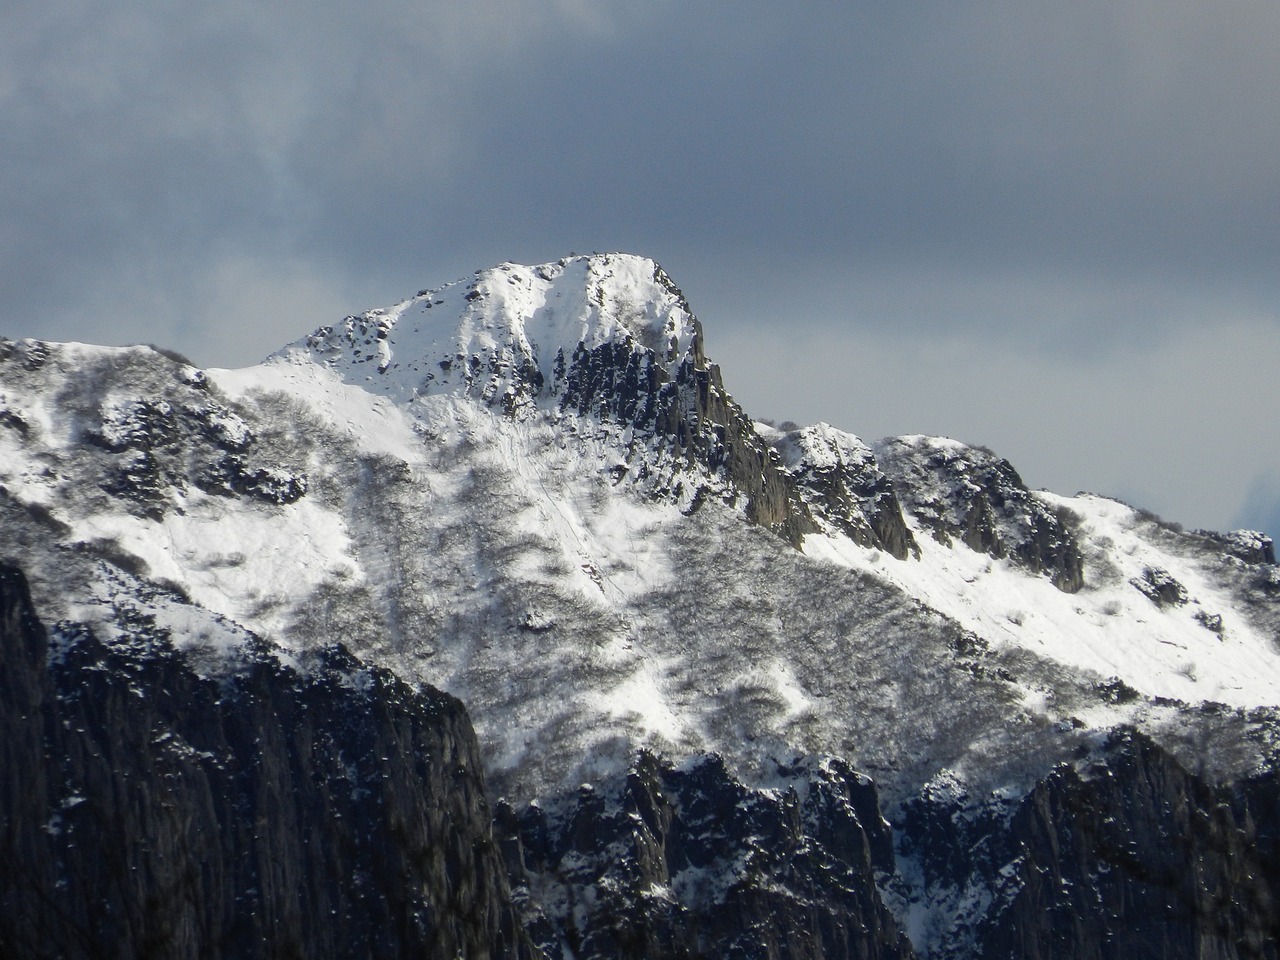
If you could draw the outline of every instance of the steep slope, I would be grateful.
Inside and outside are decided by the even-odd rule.
[[[107,643],[67,623],[49,635],[36,618],[20,571],[0,565],[0,779],[7,794],[0,815],[0,953],[11,958],[212,957],[535,956],[512,911],[506,878],[494,851],[475,738],[458,701],[362,665],[340,648],[327,648],[290,667],[252,638],[200,661],[178,652],[157,618],[134,620],[126,642]]]
[[[680,291],[656,263],[636,256],[604,255],[530,267],[507,263],[397,305],[323,328],[282,353],[285,358],[317,361],[350,381],[405,404],[421,396],[464,396],[519,418],[547,411],[572,412],[614,429],[624,460],[615,466],[616,480],[626,475],[692,506],[714,490],[745,499],[746,516],[794,540],[810,526],[779,478],[776,465],[724,388],[718,368],[704,355],[702,329]],[[701,474],[685,469],[695,465],[703,468]]]
[[[627,776],[601,786],[586,785],[559,802],[499,812],[498,829],[530,926],[551,956],[568,947],[573,956],[659,959],[671,957],[811,957],[913,958],[914,950],[880,896],[875,882],[894,870],[891,832],[880,816],[874,785],[835,760],[784,768],[774,789],[752,789],[733,777],[719,756],[706,757],[678,768],[642,753]]]
[[[150,349],[0,342],[0,492],[5,556],[24,565],[42,617],[83,623],[104,639],[126,635],[138,582],[183,601],[162,607],[175,633],[209,645],[248,629],[293,656],[341,641],[362,658],[459,696],[471,709],[491,790],[525,823],[528,803],[569,810],[583,781],[614,797],[645,750],[677,772],[710,752],[723,756],[725,788],[773,804],[783,779],[802,796],[810,779],[778,772],[833,757],[871,775],[900,842],[901,868],[875,876],[923,952],[971,949],[982,910],[917,917],[919,900],[996,904],[999,877],[953,878],[949,895],[925,882],[909,847],[909,808],[923,793],[950,783],[948,819],[1031,794],[1060,763],[1074,763],[1125,724],[1210,784],[1266,773],[1276,754],[1275,704],[1280,701],[1280,571],[1266,536],[1181,532],[1112,499],[1028,491],[1012,466],[989,452],[940,438],[904,437],[869,444],[825,424],[786,432],[753,423],[730,397],[685,299],[652,260],[611,254],[530,267],[508,264],[318,331],[245,371],[202,371]],[[561,855],[542,851],[530,863],[526,905],[560,890],[602,890],[608,875],[559,877]],[[685,943],[686,915],[713,919],[675,885],[668,944]],[[726,883],[774,882],[747,870],[750,843],[738,836]],[[551,937],[566,937],[577,916],[537,902],[525,914],[550,918]],[[630,897],[668,883],[648,866]],[[600,836],[618,826],[610,806]]]

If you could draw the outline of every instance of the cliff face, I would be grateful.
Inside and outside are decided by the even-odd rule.
[[[880,467],[890,476],[903,506],[942,544],[957,540],[976,552],[1007,560],[1033,574],[1047,576],[1062,592],[1077,593],[1084,585],[1083,559],[1079,543],[1071,528],[1071,518],[1048,508],[1031,493],[1010,463],[986,450],[938,438],[902,437],[881,441],[876,451]]]
[[[879,467],[873,451],[856,437],[822,424],[772,435],[771,441],[783,464],[788,477],[795,483],[800,499],[808,508],[818,527],[833,530],[862,546],[884,551],[900,561],[919,554],[919,548],[905,520],[891,481]]]
[[[411,687],[331,646],[288,665],[252,644],[232,655],[182,652],[141,632],[109,643],[66,623],[49,633],[36,619],[21,573],[3,566],[0,581],[0,951],[4,957],[507,957],[644,958],[711,957],[896,960],[930,957],[1252,960],[1279,957],[1280,788],[1273,772],[1226,787],[1198,778],[1142,734],[1121,731],[1088,756],[1057,768],[1018,800],[985,804],[949,789],[928,789],[887,824],[874,785],[834,757],[779,766],[770,785],[746,785],[715,755],[676,766],[642,752],[628,773],[517,809],[499,802],[493,832],[474,736],[461,703],[441,693]]]
[[[655,352],[631,341],[603,345],[590,351],[580,347],[569,365],[560,406],[632,429],[633,436],[655,444],[674,463],[701,467],[725,482],[732,493],[743,498],[747,517],[798,545],[803,535],[815,526],[773,453],[759,437],[748,417],[725,389],[719,369],[702,355],[700,326],[689,351],[672,375]],[[698,483],[696,474],[675,474],[669,483]],[[645,482],[643,457],[636,478]]]
[[[349,381],[402,400],[440,394],[464,396],[517,418],[550,408],[606,424],[627,463],[616,465],[615,482],[627,477],[658,497],[673,496],[693,510],[709,498],[719,497],[740,505],[747,517],[797,546],[815,524],[772,451],[757,434],[750,419],[726,390],[719,368],[705,355],[703,331],[682,292],[656,262],[627,254],[598,254],[530,267],[509,263],[477,272],[474,278],[431,290],[393,308],[349,317],[339,327],[325,326],[291,348],[346,376]]]
[[[555,956],[950,957],[1268,956],[1280,839],[1280,762],[1280,566],[1265,534],[1184,532],[1112,499],[1029,490],[1007,460],[951,440],[910,436],[869,444],[827,425],[785,431],[751,421],[729,395],[686,300],[651,260],[603,254],[529,267],[507,264],[317,332],[246,371],[201,371],[153,349],[0,342],[0,559],[23,569],[51,632],[37,625],[16,573],[0,589],[0,955],[522,956],[534,941]],[[495,849],[469,721],[479,729],[490,790],[506,791]],[[365,664],[450,689],[468,704],[419,690]],[[1153,739],[1103,741],[1127,724]]]
[[[881,818],[875,786],[836,760],[800,762],[770,788],[744,786],[716,756],[679,769],[643,755],[625,778],[521,811],[500,804],[496,830],[529,930],[547,954],[591,958],[741,957],[746,958],[998,958],[1012,960],[1155,958],[1162,960],[1264,960],[1277,957],[1280,795],[1275,775],[1261,776],[1234,787],[1211,786],[1141,734],[1123,730],[1088,758],[1059,767],[1019,800],[985,805],[952,790],[934,788],[906,805],[892,827]]]
[[[908,805],[899,827],[899,853],[918,869],[920,902],[969,901],[970,910],[955,909],[948,932],[934,931],[932,944],[938,955],[1039,960],[1056,956],[1094,960],[1114,957],[1201,960],[1247,960],[1276,957],[1280,931],[1275,909],[1280,874],[1275,857],[1277,778],[1271,773],[1233,788],[1215,786],[1194,775],[1146,737],[1132,731],[1118,731],[1096,755],[1073,764],[1063,764],[1011,807],[977,812],[971,804],[926,795]]]
[[[1238,803],[1230,791],[1215,788],[1192,775],[1142,735],[1124,731],[1114,737],[1098,763],[1053,773],[1025,799],[1008,828],[1017,853],[1009,878],[1017,887],[1004,909],[993,912],[983,936],[985,956],[1017,958],[1070,957],[1185,957],[1200,960],[1276,957],[1280,925],[1275,912],[1275,865],[1267,863],[1259,846],[1258,825],[1272,820],[1276,811],[1260,802],[1260,791]]]
[[[603,789],[587,788],[560,803],[517,810],[499,807],[498,832],[530,929],[548,955],[587,958],[836,958],[902,960],[916,955],[877,892],[876,880],[893,872],[892,838],[880,815],[874,786],[838,761],[780,772],[791,782],[777,790],[752,789],[735,779],[716,756],[679,770],[643,754],[626,778]]]
[[[511,909],[502,866],[492,841],[476,742],[461,703],[435,691],[410,688],[384,671],[367,669],[339,648],[322,650],[295,669],[261,651],[248,651],[235,663],[201,676],[183,653],[102,641],[85,632],[55,635],[53,646],[33,613],[22,575],[6,566],[0,572],[0,782],[5,801],[0,824],[0,954],[9,957],[364,957],[405,956],[526,957],[532,954]]]

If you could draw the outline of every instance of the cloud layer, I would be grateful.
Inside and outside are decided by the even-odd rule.
[[[860,433],[951,432],[1009,455],[1032,483],[1127,495],[1189,526],[1274,522],[1280,447],[1273,420],[1280,294],[1273,247],[1280,228],[1279,8],[1270,2],[1166,2],[842,4],[558,2],[531,6],[509,0],[205,5],[18,0],[0,43],[0,242],[0,331],[9,336],[168,344],[207,364],[246,364],[314,326],[506,259],[541,262],[575,250],[625,249],[661,259],[699,311],[731,388],[760,416],[826,419]]]

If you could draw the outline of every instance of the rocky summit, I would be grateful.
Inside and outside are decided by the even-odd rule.
[[[1106,496],[1031,490],[1003,457],[945,437],[865,439],[831,426],[756,422],[733,400],[702,324],[671,277],[649,259],[611,253],[530,266],[507,263],[314,331],[246,370],[205,370],[157,349],[0,340],[0,784],[0,952],[11,957],[194,956],[1275,958],[1280,877],[1280,572],[1270,538],[1258,532],[1189,531]]]

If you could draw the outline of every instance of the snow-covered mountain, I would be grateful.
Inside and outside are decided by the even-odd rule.
[[[200,670],[225,671],[263,639],[287,661],[340,642],[364,660],[460,697],[475,723],[490,791],[518,823],[523,808],[572,819],[584,782],[608,798],[650,757],[649,793],[683,796],[710,754],[720,777],[759,798],[825,796],[834,762],[866,773],[894,827],[933,821],[1003,823],[1067,764],[1097,763],[1122,730],[1211,784],[1232,783],[1273,769],[1280,695],[1280,576],[1270,539],[1256,532],[1187,532],[1111,498],[1029,491],[1011,465],[986,449],[918,435],[868,442],[826,424],[786,430],[753,421],[731,398],[686,298],[652,260],[612,253],[529,267],[509,263],[314,332],[247,370],[204,370],[156,349],[0,341],[0,557],[25,570],[40,618],[63,637],[87,628],[109,642],[146,636],[181,649]],[[1018,854],[939,872],[917,842],[923,826],[875,863],[877,889],[918,952],[963,954],[1025,888]],[[568,904],[605,881],[572,876],[525,826],[523,908],[549,944],[594,921]],[[646,883],[645,894],[688,911],[749,868],[746,854]]]

